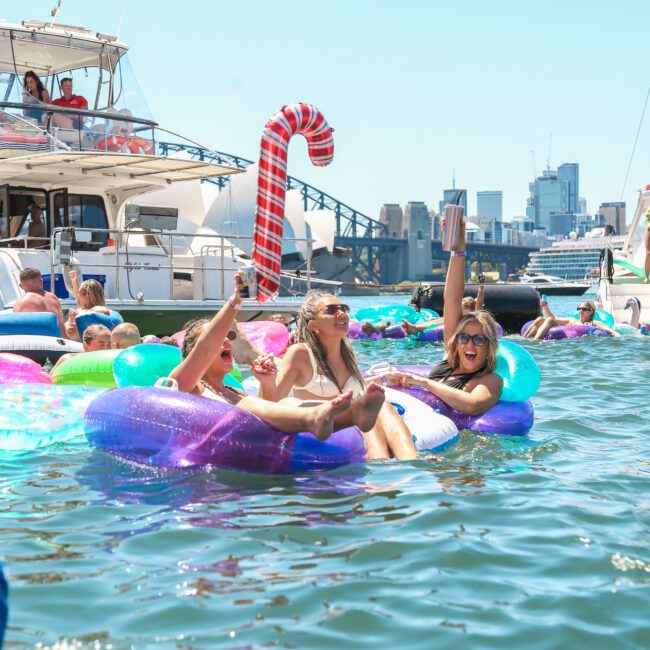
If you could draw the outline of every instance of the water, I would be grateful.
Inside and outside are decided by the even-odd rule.
[[[649,405],[650,339],[589,339],[524,344],[542,366],[543,385],[534,399],[537,421],[529,437],[516,440],[463,432],[459,442],[426,462],[367,464],[319,476],[265,477],[224,473],[151,473],[89,450],[82,441],[3,460],[0,474],[2,553],[11,587],[11,608],[6,647],[161,648],[343,648],[359,645],[383,648],[566,648],[638,648],[650,646],[650,500],[647,487],[650,478]],[[440,357],[440,348],[382,341],[355,344],[365,365],[391,357],[400,363],[432,363]],[[577,298],[551,298],[551,306],[560,313],[578,305]]]

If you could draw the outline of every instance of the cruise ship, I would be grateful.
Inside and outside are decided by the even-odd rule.
[[[594,283],[598,280],[600,255],[602,249],[609,247],[616,251],[622,250],[626,238],[614,235],[604,236],[605,228],[596,228],[582,238],[577,238],[574,233],[567,239],[555,242],[530,254],[530,259],[525,273],[529,275],[550,275],[559,277],[566,281],[576,281]]]

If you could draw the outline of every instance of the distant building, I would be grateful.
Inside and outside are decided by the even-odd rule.
[[[476,236],[475,241],[494,242],[495,240],[494,233],[495,235],[495,222],[493,219],[479,216],[472,216],[467,219],[468,228],[470,223],[478,227],[482,234]]]
[[[587,212],[587,203],[586,198],[582,197],[580,197],[578,201],[578,213],[581,214],[586,214]]]
[[[439,212],[444,215],[444,206],[447,204],[458,204],[463,206],[465,215],[468,215],[467,200],[467,189],[460,189],[454,188],[452,189],[445,189],[443,193],[443,199],[439,204]]]
[[[477,216],[483,218],[488,218],[494,221],[502,221],[502,202],[503,196],[501,191],[479,191],[477,194]]]
[[[558,180],[568,183],[567,207],[566,212],[575,213],[579,212],[579,167],[578,163],[564,163],[558,167],[557,174]]]
[[[598,210],[599,222],[600,225],[609,225],[613,227],[617,235],[621,236],[625,234],[626,230],[626,206],[625,202],[609,202],[601,204]]]
[[[431,222],[431,236],[433,240],[441,240],[441,215],[431,208],[429,211],[429,215]]]
[[[555,212],[549,214],[549,231],[554,235],[559,235],[563,238],[568,236],[573,229],[574,220],[575,214],[567,212],[561,213],[553,213]]]
[[[403,238],[402,226],[403,222],[403,212],[401,206],[398,204],[385,204],[381,207],[379,219],[380,223],[387,225],[388,229],[388,237],[393,238]]]
[[[406,261],[406,279],[413,280],[430,279],[432,269],[431,222],[427,205],[423,202],[415,202],[411,201],[405,206],[403,221],[403,230],[408,242],[408,253]]]

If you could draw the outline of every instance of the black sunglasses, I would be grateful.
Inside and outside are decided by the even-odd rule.
[[[350,306],[346,304],[328,304],[323,308],[322,313],[329,315],[336,315],[339,310],[346,314],[350,314]]]
[[[238,336],[237,332],[233,330],[229,330],[226,336],[228,340],[232,341],[236,340]]]
[[[592,308],[588,307],[579,307],[578,306],[577,311],[582,312],[580,311],[592,312],[593,310]]]
[[[482,347],[486,344],[486,337],[480,334],[470,335],[464,332],[459,332],[456,337],[457,343],[465,345],[471,340],[475,346]]]

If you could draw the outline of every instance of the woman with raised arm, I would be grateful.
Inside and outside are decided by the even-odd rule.
[[[80,341],[80,338],[76,323],[76,318],[82,315],[86,312],[91,311],[109,315],[110,311],[105,303],[105,297],[103,287],[98,281],[93,279],[84,281],[79,285],[78,278],[78,272],[74,270],[69,271],[74,297],[80,309],[72,309],[68,310],[67,317],[65,324],[65,333],[70,340]]]
[[[233,327],[236,314],[241,305],[240,286],[241,280],[237,276],[234,294],[212,319],[203,319],[196,322],[186,332],[182,350],[183,362],[172,371],[170,378],[177,380],[179,390],[235,405],[255,415],[274,428],[289,434],[309,431],[322,440],[327,439],[334,430],[354,424],[363,430],[373,426],[384,400],[383,389],[378,386],[358,400],[352,403],[353,393],[350,389],[330,401],[305,403],[295,400],[277,402],[250,396],[224,384],[225,375],[232,371],[233,359],[231,342],[237,335]],[[262,357],[251,366],[252,374],[259,380],[263,389],[275,384],[274,368],[266,357]],[[336,416],[347,411],[351,412],[345,422],[334,421]]]
[[[465,259],[465,225],[462,220],[459,249],[451,252],[444,292],[444,312],[443,316],[445,355],[443,361],[432,369],[428,378],[398,372],[385,374],[389,385],[412,386],[421,386],[438,397],[451,407],[464,414],[479,415],[490,409],[500,398],[503,380],[495,373],[498,342],[496,324],[489,312],[479,311],[463,314],[462,304],[465,285],[464,263]]]
[[[262,386],[262,395],[270,399],[282,399],[292,391],[295,397],[306,399],[333,400],[344,393],[351,392],[365,401],[381,387],[371,379],[364,381],[348,338],[349,316],[350,306],[341,303],[334,295],[320,291],[311,291],[307,295],[300,310],[297,327],[297,343],[290,347],[281,362],[275,385]],[[393,458],[400,460],[409,460],[417,457],[412,435],[401,418],[390,404],[384,403],[373,426],[363,429],[369,460]],[[354,412],[353,408],[337,417],[337,423],[346,426]]]

